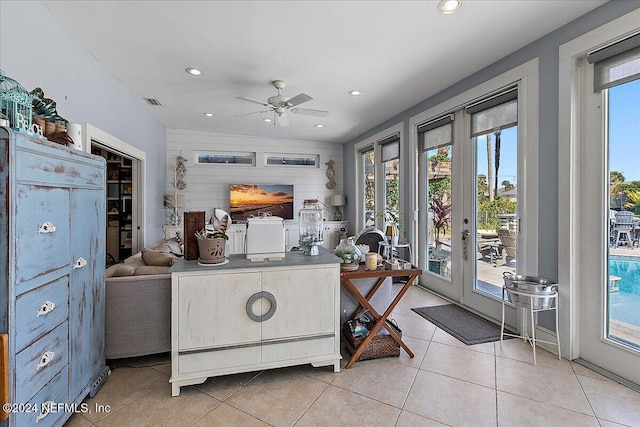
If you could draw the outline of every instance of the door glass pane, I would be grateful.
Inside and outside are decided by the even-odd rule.
[[[517,258],[518,221],[517,216],[517,125],[500,131],[493,132],[473,138],[476,155],[476,224],[477,236],[475,236],[476,258],[476,274],[475,289],[500,298],[503,284],[503,273],[508,271],[515,274]]]
[[[452,205],[451,190],[451,176],[452,144],[436,148],[426,150],[427,190],[428,210],[426,219],[427,227],[427,238],[428,270],[432,273],[446,277],[451,277],[451,231],[450,222]]]
[[[364,192],[363,196],[364,216],[364,221],[365,227],[375,225],[375,186],[374,151],[372,149],[361,154],[361,160],[363,175],[362,179]]]
[[[640,350],[640,254],[637,246],[640,235],[640,114],[640,79],[611,88],[608,92],[608,138],[609,160],[609,223],[605,225],[609,230],[608,282],[604,284],[607,288],[607,337],[636,349]]]
[[[385,218],[388,223],[392,223],[396,225],[400,233],[399,239],[403,242],[403,233],[404,229],[403,219],[400,214],[399,203],[399,177],[400,169],[399,159],[396,158],[383,163],[385,175]]]

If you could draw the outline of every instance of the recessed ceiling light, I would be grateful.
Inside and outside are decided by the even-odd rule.
[[[325,126],[322,124],[316,124],[315,127],[318,128],[322,128]]]
[[[444,14],[448,14],[453,13],[458,10],[461,6],[462,3],[461,0],[442,0],[438,3],[437,7],[440,12]]]
[[[263,118],[262,120],[265,122],[269,123],[272,122],[272,119],[268,118]]]
[[[349,92],[350,95],[355,96],[360,96],[362,94],[361,91],[357,90],[353,90]]]
[[[207,112],[203,114],[208,117],[213,117],[214,115],[213,113]]]
[[[198,69],[190,67],[189,67],[184,70],[187,72],[187,73],[195,76],[200,76],[202,73],[202,71]]]

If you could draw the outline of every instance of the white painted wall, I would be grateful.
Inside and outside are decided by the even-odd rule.
[[[10,77],[18,81],[29,91],[41,86],[46,97],[56,101],[58,114],[73,123],[89,124],[146,153],[146,169],[144,202],[147,207],[144,234],[145,244],[152,244],[162,237],[162,211],[159,216],[155,206],[161,206],[164,191],[166,156],[166,134],[164,125],[158,121],[144,105],[144,101],[135,98],[68,32],[61,26],[38,1],[2,1],[0,3],[0,68]]]
[[[343,145],[305,140],[292,140],[222,134],[219,133],[169,129],[167,133],[167,158],[168,170],[167,177],[171,176],[171,169],[175,163],[176,156],[181,155],[188,160],[186,178],[187,186],[183,193],[186,197],[185,210],[205,211],[207,218],[211,216],[215,207],[229,211],[229,184],[294,184],[294,215],[301,208],[304,199],[318,199],[327,205],[332,194],[343,194]],[[222,165],[218,164],[196,165],[194,159],[197,151],[244,152],[256,152],[256,165],[252,167],[245,165]],[[289,166],[285,167],[265,166],[265,153],[302,154],[319,154],[319,168]],[[332,191],[325,186],[329,181],[326,175],[327,163],[330,159],[334,161],[336,187]],[[333,215],[332,207],[329,215]]]

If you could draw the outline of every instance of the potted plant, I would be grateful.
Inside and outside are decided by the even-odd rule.
[[[205,264],[218,264],[225,261],[225,247],[228,236],[226,232],[228,225],[229,216],[225,215],[220,222],[216,230],[214,231],[209,231],[205,229],[200,230],[195,233],[198,242],[199,256],[198,262]]]
[[[438,274],[442,274],[447,261],[446,257],[442,252],[442,243],[440,240],[441,234],[450,224],[451,204],[443,202],[442,199],[436,198],[432,198],[429,202],[429,209],[432,214],[435,247],[433,249],[429,254],[429,270]]]

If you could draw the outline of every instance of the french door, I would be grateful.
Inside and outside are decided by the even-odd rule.
[[[538,149],[538,103],[539,83],[538,60],[534,59],[518,66],[412,118],[410,122],[417,154],[418,185],[417,200],[418,237],[417,248],[419,264],[424,272],[420,279],[420,285],[441,295],[452,301],[495,321],[501,321],[503,272],[538,276]],[[515,307],[506,303],[505,323],[513,329],[521,330],[522,319]],[[447,221],[442,221],[442,213],[448,214]]]
[[[469,137],[463,151],[463,174],[462,227],[461,240],[462,246],[462,304],[495,320],[501,320],[502,296],[502,287],[504,283],[504,273],[516,274],[518,261],[519,219],[517,199],[517,181],[518,150],[517,125]],[[506,323],[513,328],[517,328],[516,315],[515,310],[507,304]]]
[[[635,213],[640,207],[636,194],[640,178],[640,166],[638,142],[640,135],[640,105],[640,80],[623,83],[594,93],[593,83],[594,79],[593,67],[585,66],[581,68],[584,102],[581,117],[583,140],[580,145],[580,163],[579,209],[580,215],[578,233],[582,242],[579,263],[580,284],[579,295],[580,319],[579,337],[579,357],[640,385],[640,315],[640,278],[636,273],[640,268],[640,249],[633,246],[638,233],[634,230],[623,239],[617,239],[616,212],[623,211]]]
[[[419,211],[425,213],[420,219],[420,235],[424,237],[421,246],[425,272],[421,281],[424,286],[486,317],[499,321],[501,317],[503,273],[515,274],[518,263],[519,220],[518,201],[519,184],[518,163],[517,87],[512,87],[463,108],[426,122],[417,127],[420,151],[419,160],[421,205]],[[507,304],[506,324],[517,329],[516,309]]]

